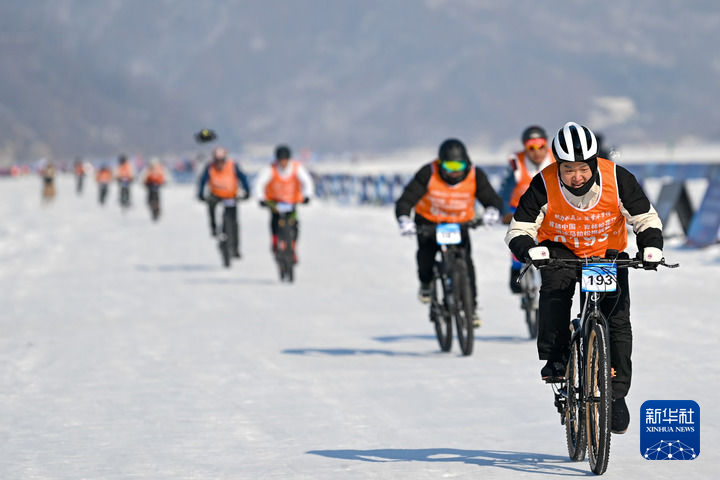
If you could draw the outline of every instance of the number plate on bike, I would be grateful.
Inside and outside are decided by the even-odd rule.
[[[591,263],[582,265],[581,288],[583,292],[613,292],[617,290],[617,267],[615,264],[603,263]]]
[[[229,198],[231,199],[223,199],[222,201],[223,205],[228,207],[232,207],[236,205],[236,200],[233,198]]]
[[[436,238],[437,244],[442,245],[446,245],[461,244],[461,237],[460,224],[450,223],[448,224],[440,224],[436,226]]]
[[[276,205],[276,210],[280,213],[288,213],[293,211],[294,207],[293,203],[279,202]]]

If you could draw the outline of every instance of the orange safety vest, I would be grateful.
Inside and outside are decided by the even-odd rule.
[[[146,184],[160,185],[165,182],[164,174],[164,170],[162,166],[151,166],[148,171],[145,181]]]
[[[598,200],[595,204],[584,209],[576,208],[565,198],[558,173],[558,164],[554,163],[541,171],[547,192],[547,211],[538,232],[538,243],[547,240],[561,243],[568,248],[577,256],[583,258],[603,255],[607,249],[625,250],[627,243],[627,232],[625,219],[621,212],[615,165],[609,160],[598,157],[598,170],[601,188]]]
[[[222,169],[217,169],[214,165],[210,165],[208,170],[209,174],[209,182],[210,192],[215,196],[221,198],[235,198],[237,195],[239,185],[237,176],[235,170],[235,162],[231,159],[227,159]]]
[[[526,154],[524,150],[516,153],[514,158],[510,160],[511,167],[513,167],[513,173],[516,174],[516,184],[513,190],[509,201],[509,205],[514,208],[518,207],[520,198],[528,189],[533,177],[528,170],[525,161]],[[549,154],[551,161],[555,161],[552,155]]]
[[[438,161],[431,163],[432,172],[426,193],[415,206],[415,213],[435,223],[444,223],[449,222],[458,223],[467,222],[473,219],[475,215],[476,185],[475,167],[471,165],[471,171],[464,180],[454,185],[449,185],[442,180],[438,168]]]
[[[97,174],[96,179],[98,183],[108,183],[112,180],[113,176],[111,171],[109,170],[100,170]]]
[[[265,195],[268,200],[279,202],[294,203],[301,203],[303,199],[301,184],[297,174],[299,166],[298,161],[291,161],[291,173],[286,177],[282,177],[278,171],[276,165],[271,165],[272,176],[265,189]]]
[[[117,175],[116,175],[119,180],[132,180],[133,174],[132,168],[129,162],[119,165],[117,171]]]

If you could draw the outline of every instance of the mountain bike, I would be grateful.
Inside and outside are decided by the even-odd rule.
[[[221,228],[217,235],[218,241],[218,247],[220,251],[224,268],[230,268],[232,258],[240,258],[239,249],[239,238],[236,238],[236,231],[239,235],[237,224],[237,206],[238,198],[211,198],[207,202],[215,201],[223,205],[222,221]]]
[[[130,208],[131,204],[130,197],[130,186],[131,180],[120,179],[118,180],[120,188],[120,205],[123,212]]]
[[[565,425],[568,454],[573,461],[582,461],[587,454],[592,473],[600,475],[606,471],[609,462],[612,404],[609,325],[599,306],[606,292],[618,291],[617,270],[623,268],[643,268],[642,260],[617,258],[618,251],[608,250],[605,258],[599,257],[568,259],[550,259],[548,264],[538,267],[542,269],[552,265],[576,269],[581,295],[581,313],[571,322],[570,356],[566,367],[565,378],[551,382],[555,399],[554,404],[561,416],[561,424]],[[659,265],[675,269],[679,264],[667,264],[663,258]]]
[[[150,209],[151,213],[151,217],[153,221],[158,221],[160,214],[160,185],[155,183],[147,183],[148,195],[148,205]]]
[[[518,277],[517,282],[521,289],[521,308],[525,313],[525,319],[529,334],[531,339],[537,338],[539,317],[539,292],[541,281],[539,271],[531,264],[527,264],[523,269]]]
[[[277,264],[280,278],[281,281],[292,283],[294,280],[294,269],[296,262],[295,244],[297,237],[297,220],[295,204],[283,202],[263,201],[262,205],[271,209],[273,213],[278,215],[277,226],[277,243],[274,253],[274,257]]]
[[[452,223],[418,226],[418,235],[435,235],[436,241],[440,248],[433,270],[433,279],[431,284],[430,319],[434,324],[438,342],[442,351],[449,352],[452,344],[453,322],[456,326],[458,342],[463,355],[468,356],[472,354],[474,342],[473,312],[475,308],[470,281],[467,254],[462,244],[462,228],[473,228],[479,225],[480,221],[473,221],[462,224]]]

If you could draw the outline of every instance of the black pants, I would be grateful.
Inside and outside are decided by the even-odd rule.
[[[240,242],[239,235],[239,225],[238,210],[236,205],[230,206],[226,205],[224,208],[224,215],[227,215],[233,219],[234,241],[232,247],[234,253],[239,253],[239,246]],[[217,228],[215,211],[217,204],[224,200],[213,195],[210,195],[207,199],[209,218],[211,231],[215,233],[219,233]]]
[[[271,212],[270,226],[272,235],[276,239],[278,232],[278,224],[280,217],[279,213]],[[297,216],[294,211],[292,214],[293,223],[292,221],[292,240],[296,242],[298,238],[299,234],[299,222]]]
[[[569,356],[570,324],[572,302],[576,289],[576,271],[568,268],[556,268],[551,266],[541,269],[542,281],[539,304],[539,329],[537,343],[540,360],[558,360],[566,362]],[[618,291],[606,294],[600,304],[601,310],[609,322],[610,338],[611,366],[616,371],[612,382],[613,398],[621,398],[626,396],[630,388],[632,372],[631,354],[632,350],[632,332],[629,313],[630,306],[628,269],[618,269]],[[547,245],[553,258],[576,258],[568,249]],[[627,258],[626,254],[622,253],[621,257]]]
[[[433,269],[436,255],[440,247],[437,243],[434,231],[423,231],[417,235],[418,247],[416,255],[419,281],[423,283],[430,283],[433,278]],[[467,229],[463,228],[461,232],[462,245],[466,252],[468,268],[468,272],[470,279],[470,283],[474,304],[477,305],[476,277],[471,252],[471,244]]]

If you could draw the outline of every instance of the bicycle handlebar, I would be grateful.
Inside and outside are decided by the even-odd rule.
[[[467,222],[443,222],[435,224],[423,224],[417,225],[417,229],[418,233],[430,233],[434,232],[437,226],[446,223],[455,223],[460,226],[461,230],[463,228],[473,229],[483,225],[482,218],[476,218]]]
[[[590,257],[588,258],[576,258],[572,259],[550,258],[547,264],[538,266],[536,267],[541,269],[553,265],[557,265],[563,267],[576,267],[591,263],[600,263],[613,264],[620,268],[634,268],[638,269],[646,267],[641,259],[627,259],[619,258],[612,259],[601,257]],[[679,267],[679,263],[671,264],[666,263],[665,258],[662,258],[660,262],[657,263],[657,265],[669,268],[675,268]]]

